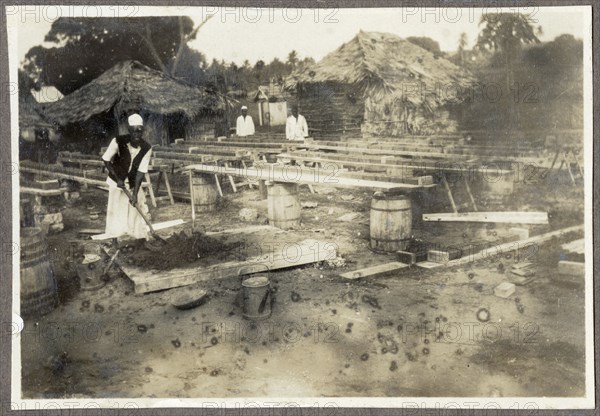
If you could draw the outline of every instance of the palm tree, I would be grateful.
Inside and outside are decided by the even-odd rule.
[[[299,60],[297,52],[294,50],[293,50],[288,54],[287,63],[293,71],[295,69],[297,64],[298,64]]]
[[[475,48],[481,51],[492,51],[502,58],[504,62],[507,92],[512,89],[513,65],[523,45],[533,43],[540,43],[540,42],[534,31],[533,27],[526,16],[518,13],[493,13],[482,15],[479,25],[485,25],[479,34]],[[512,125],[512,111],[514,106],[510,106],[509,118]]]
[[[468,43],[468,40],[466,32],[462,32],[459,37],[458,46],[458,50],[460,58],[461,65],[464,66],[465,62],[464,61],[464,51]]]

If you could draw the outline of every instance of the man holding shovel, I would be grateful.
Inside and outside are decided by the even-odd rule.
[[[152,151],[150,144],[143,140],[143,118],[138,114],[133,114],[128,117],[128,134],[113,138],[102,157],[109,174],[106,181],[109,187],[109,191],[105,232],[115,237],[127,234],[134,238],[148,239],[148,231],[145,220],[138,208],[146,215],[149,211],[145,201],[145,195],[141,189],[141,184],[148,169]]]

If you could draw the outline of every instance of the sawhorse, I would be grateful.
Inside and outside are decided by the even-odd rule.
[[[559,167],[556,171],[561,171],[564,166],[566,166],[568,172],[572,183],[575,183],[575,177],[573,174],[571,167],[571,163],[575,164],[577,168],[581,178],[583,178],[583,170],[577,158],[577,156],[573,148],[574,147],[559,147],[557,149],[551,165],[546,174],[553,171],[555,165],[560,156],[561,162]],[[569,156],[572,156],[573,162],[568,161]]]

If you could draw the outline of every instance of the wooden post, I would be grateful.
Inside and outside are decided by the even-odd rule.
[[[463,176],[465,183],[465,185],[467,192],[472,204],[475,211],[478,211],[474,198],[469,185],[468,180],[466,177],[467,176]]]
[[[145,179],[148,184],[147,188],[149,193],[152,205],[155,209],[157,207],[157,203],[155,197],[153,188],[151,180],[149,173],[145,173]]]
[[[259,188],[259,192],[261,200],[263,200],[267,199],[267,186],[265,180],[260,179],[258,183]]]
[[[442,182],[446,190],[451,204],[453,209],[453,212],[456,213],[458,212],[457,209],[451,190],[448,183],[446,179],[445,173],[443,173],[442,176]]]
[[[189,185],[190,193],[190,197],[192,212],[192,227],[194,227],[196,215],[195,217],[195,197],[194,193],[193,180],[192,181],[193,175],[192,170],[189,170],[188,173]]]

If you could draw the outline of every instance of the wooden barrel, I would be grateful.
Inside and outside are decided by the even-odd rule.
[[[301,208],[298,197],[298,184],[294,183],[274,183],[268,187],[267,203],[268,207],[268,219],[270,224],[281,229],[293,229],[300,227],[300,214]]]
[[[32,227],[32,228],[21,228],[20,266],[21,264],[20,277],[21,288],[20,290],[21,314],[25,316],[39,316],[51,312],[56,306],[58,301],[57,290],[57,285],[54,274],[47,255],[47,244],[41,229]]]
[[[216,209],[216,204],[218,196],[215,186],[210,176],[204,175],[197,175],[192,178],[192,183],[194,199],[193,203],[197,211],[203,212],[208,211],[212,211]]]
[[[370,219],[370,245],[372,250],[384,252],[394,252],[406,249],[410,240],[412,227],[412,216],[410,199],[402,195],[387,195],[378,191],[373,197],[371,204]]]

